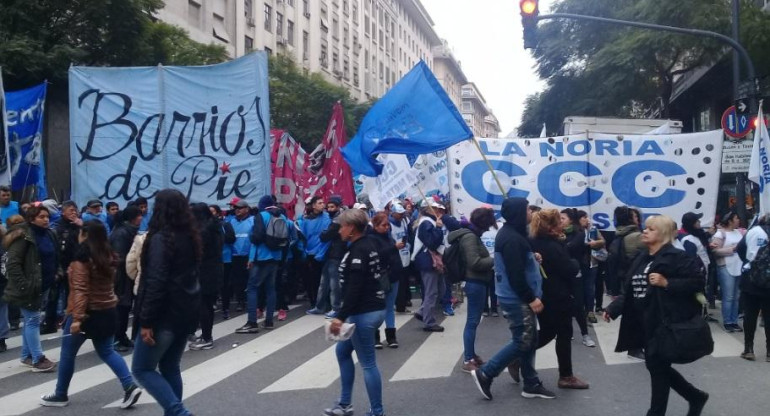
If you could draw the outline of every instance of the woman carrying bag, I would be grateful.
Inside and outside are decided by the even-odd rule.
[[[623,316],[616,352],[620,352],[635,348],[644,348],[647,368],[651,377],[651,404],[647,416],[666,415],[669,393],[671,388],[689,402],[688,416],[700,415],[709,397],[708,393],[697,389],[672,367],[672,363],[682,363],[691,362],[711,352],[713,345],[707,323],[701,317],[701,305],[695,294],[703,291],[705,271],[697,259],[671,246],[676,234],[676,226],[673,220],[665,216],[654,216],[647,219],[641,242],[648,248],[635,258],[625,279],[622,294],[609,305],[604,314],[605,321]],[[681,330],[682,326],[687,328],[686,334]]]

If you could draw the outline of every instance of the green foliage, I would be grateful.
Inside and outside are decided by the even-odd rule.
[[[160,22],[154,22],[151,16],[163,6],[162,0],[2,0],[0,7],[0,65],[2,65],[7,89],[23,88],[47,79],[55,84],[66,85],[67,70],[71,64],[94,66],[125,66],[165,64],[199,64],[220,62],[228,58],[225,49],[218,46],[201,44],[191,41],[183,30]]]
[[[308,151],[312,151],[321,141],[326,131],[334,103],[341,100],[345,113],[345,124],[349,139],[353,137],[358,126],[373,102],[357,103],[345,88],[330,83],[317,73],[307,74],[301,69],[288,56],[278,55],[269,59],[271,124],[274,128],[287,130]]]
[[[557,132],[566,116],[572,115],[606,117],[641,117],[651,108],[660,108],[664,118],[668,116],[669,101],[675,80],[678,75],[703,65],[711,64],[725,55],[726,45],[712,39],[577,20],[554,20],[541,22],[538,33],[539,45],[533,53],[537,61],[538,74],[548,82],[545,91],[528,98],[519,131],[519,136],[534,136],[538,134],[543,122],[547,123],[549,132]],[[571,13],[707,30],[730,34],[730,0],[683,0],[663,2],[655,0],[562,0],[554,5],[554,12]],[[758,71],[767,72],[769,55],[766,48],[770,41],[770,16],[743,1],[742,24],[742,40],[752,54]]]

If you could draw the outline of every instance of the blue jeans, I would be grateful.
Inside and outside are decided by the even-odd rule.
[[[490,378],[496,377],[511,363],[515,360],[520,361],[523,380],[526,387],[532,387],[540,383],[537,373],[534,368],[534,361],[536,349],[538,344],[536,324],[536,315],[527,304],[509,304],[501,302],[499,306],[504,316],[508,321],[512,339],[485,364],[480,369],[484,375]]]
[[[584,303],[586,312],[593,312],[595,307],[596,289],[596,282],[598,271],[598,266],[596,267],[588,268],[583,276],[584,296]]]
[[[271,324],[276,303],[275,281],[278,268],[278,263],[274,261],[266,261],[264,262],[258,262],[254,263],[249,271],[248,283],[246,292],[247,296],[247,314],[248,322],[257,323],[257,309],[258,291],[260,287],[266,291],[266,322]]]
[[[0,339],[7,339],[9,334],[10,330],[8,315],[8,304],[2,300],[2,298],[0,295]]]
[[[467,311],[467,318],[463,333],[464,355],[464,360],[468,361],[475,357],[475,347],[476,331],[479,324],[486,300],[487,289],[487,285],[481,281],[471,280],[466,280],[465,284],[465,288]]]
[[[188,416],[192,414],[182,404],[183,388],[180,366],[181,357],[187,342],[187,334],[176,334],[169,330],[155,328],[154,333],[155,346],[149,346],[143,342],[140,333],[136,337],[132,365],[132,372],[134,377],[159,404],[164,410],[164,415],[171,416]]]
[[[722,308],[723,324],[738,324],[740,288],[739,290],[740,276],[734,276],[730,274],[725,266],[718,266],[717,273],[722,295]]]
[[[71,315],[68,315],[63,326],[63,334],[60,360],[58,364],[58,375],[56,389],[55,391],[57,395],[67,396],[68,390],[74,371],[76,356],[80,348],[87,339],[85,335],[80,334],[70,335],[70,328],[73,320]],[[120,382],[124,390],[128,389],[133,384],[133,379],[124,360],[113,348],[114,336],[91,340],[99,358],[109,366]]]
[[[339,273],[340,260],[336,259],[327,259],[324,264],[315,307],[320,310],[325,311],[331,306],[332,310],[337,311],[340,309],[342,300]]]
[[[445,285],[445,289],[442,298],[441,303],[442,307],[446,308],[448,306],[452,306],[452,284],[448,282],[449,281],[445,279],[444,278],[443,283]]]
[[[397,280],[395,283],[391,283],[391,287],[389,292],[387,294],[385,302],[386,302],[385,317],[385,328],[395,328],[395,304],[399,289],[399,283]]]
[[[336,353],[341,375],[341,393],[339,403],[346,405],[351,404],[353,387],[355,375],[355,366],[351,355],[355,351],[362,368],[366,387],[372,412],[376,415],[384,413],[382,401],[382,384],[380,372],[377,366],[374,346],[375,342],[375,333],[384,321],[385,311],[381,310],[350,316],[345,322],[356,324],[356,328],[351,338],[346,341],[338,342],[336,348]]]
[[[43,357],[43,353],[40,336],[40,324],[41,312],[38,310],[31,310],[20,308],[22,319],[24,324],[22,330],[22,340],[21,359],[22,361],[30,357],[35,365]]]

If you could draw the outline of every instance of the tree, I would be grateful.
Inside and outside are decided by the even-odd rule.
[[[227,59],[226,49],[218,46],[201,44],[190,40],[182,29],[160,22],[153,21],[152,15],[163,6],[162,0],[3,0],[0,9],[0,59],[8,89],[17,89],[36,84],[47,78],[56,85],[66,85],[67,71],[71,64],[94,66],[126,66],[168,64],[201,64],[219,62]]]
[[[326,131],[334,103],[341,100],[345,113],[345,121],[348,137],[352,139],[361,120],[373,103],[372,101],[357,103],[345,88],[332,84],[317,73],[307,74],[296,65],[289,56],[280,55],[269,58],[271,126],[289,131],[296,140],[301,143],[306,150],[311,151],[321,142]]]
[[[539,75],[547,81],[546,90],[539,94],[529,97],[519,130],[521,136],[536,135],[543,120],[555,131],[567,115],[630,117],[642,117],[653,109],[658,109],[663,117],[668,117],[669,101],[677,76],[701,66],[713,63],[725,55],[725,45],[715,40],[670,33],[575,20],[555,20],[541,23],[538,36],[541,42],[534,51]],[[563,0],[554,5],[555,12],[571,13],[710,30],[722,33],[730,33],[730,0],[686,0],[663,2],[652,0]],[[743,4],[743,39],[755,56],[767,56],[766,47],[770,31],[770,18],[750,4]]]

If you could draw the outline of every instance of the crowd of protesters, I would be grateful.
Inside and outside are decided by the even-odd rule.
[[[648,342],[663,318],[651,312],[662,304],[683,318],[696,313],[710,320],[719,287],[724,331],[744,331],[738,322],[745,311],[745,359],[754,360],[753,343],[760,310],[767,317],[770,293],[743,277],[768,239],[770,218],[764,216],[746,234],[732,211],[720,217],[718,229],[705,230],[700,227],[701,214],[685,213],[678,231],[673,220],[659,215],[645,219],[639,210],[621,205],[614,212],[616,233],[599,232],[585,211],[531,206],[523,198],[506,199],[498,216],[491,206],[481,206],[459,219],[449,214],[448,201],[435,195],[418,202],[398,198],[378,212],[364,202],[347,207],[340,196],[308,198],[304,211],[291,218],[273,196],[265,195],[253,206],[248,200],[233,198],[226,207],[189,202],[179,191],[163,190],[156,195],[151,213],[147,199],[139,198],[121,209],[115,202],[88,201],[82,212],[74,201],[43,201],[19,206],[5,187],[0,187],[0,216],[4,224],[0,313],[0,353],[10,330],[22,330],[21,362],[36,372],[53,372],[58,365],[43,355],[40,335],[64,330],[55,392],[41,398],[44,406],[65,406],[78,348],[90,338],[100,358],[113,370],[123,389],[123,408],[135,404],[144,388],[171,415],[190,415],[182,402],[181,358],[183,351],[215,349],[212,331],[216,318],[231,319],[231,310],[245,313],[237,334],[256,334],[288,319],[289,305],[307,301],[306,313],[328,319],[332,333],[338,333],[345,322],[357,324],[353,337],[336,345],[342,385],[339,400],[323,412],[329,416],[352,415],[353,350],[362,366],[372,416],[383,415],[382,383],[375,356],[376,349],[398,348],[395,315],[413,313],[425,332],[443,332],[442,320],[454,316],[454,309],[464,296],[466,311],[461,369],[471,375],[484,396],[491,400],[491,381],[507,368],[516,383],[523,379],[523,397],[555,398],[540,380],[533,366],[536,351],[554,340],[559,369],[558,388],[587,390],[589,383],[575,376],[572,358],[573,318],[579,327],[581,344],[589,348],[597,346],[587,328],[602,319],[623,318],[617,350],[646,361],[653,382],[650,415],[664,414],[670,387],[690,402],[691,414],[699,415],[709,396],[688,383],[664,360],[649,351]],[[512,340],[487,362],[475,352],[475,339],[482,317],[498,317],[501,311],[510,324]],[[450,284],[442,255],[451,245],[458,245],[463,261],[462,283]],[[131,371],[118,353],[131,350],[134,354]],[[418,310],[410,311],[413,299],[421,299]],[[604,309],[605,293],[613,302]]]

